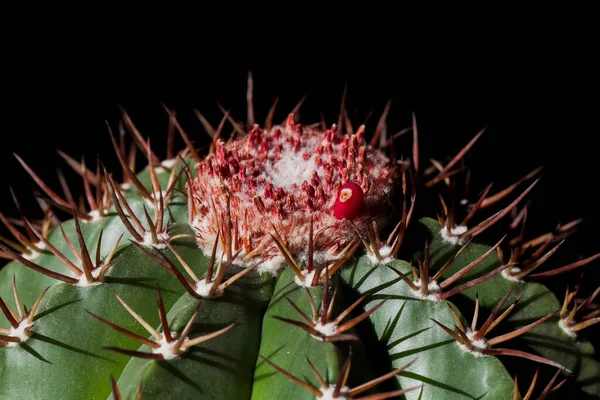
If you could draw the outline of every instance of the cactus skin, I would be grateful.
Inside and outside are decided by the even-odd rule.
[[[203,302],[191,332],[201,334],[207,333],[236,321],[237,325],[231,331],[229,335],[223,335],[213,340],[205,342],[204,346],[188,358],[177,359],[172,362],[136,359],[130,361],[117,382],[123,393],[136,393],[140,381],[144,381],[144,389],[150,398],[164,399],[173,398],[249,398],[252,388],[252,380],[254,372],[254,361],[257,357],[260,340],[261,319],[267,299],[270,295],[270,284],[257,275],[244,281],[216,301]],[[170,310],[169,321],[173,321],[172,328],[176,331],[181,331],[196,308],[198,301],[185,293]],[[173,379],[174,374],[181,379]],[[203,380],[197,380],[200,375]]]
[[[18,310],[13,294],[13,280],[15,276],[20,303],[30,309],[43,291],[50,286],[40,302],[30,339],[11,347],[0,338],[0,399],[85,399],[134,398],[139,391],[142,398],[169,399],[268,399],[277,398],[314,399],[319,392],[323,399],[334,398],[314,374],[308,359],[331,390],[342,375],[350,373],[338,399],[349,399],[348,390],[395,369],[407,368],[352,398],[385,392],[412,399],[519,398],[526,393],[529,382],[522,382],[517,394],[513,382],[515,371],[505,355],[477,357],[461,348],[452,337],[432,320],[453,329],[455,322],[449,305],[463,324],[471,322],[476,293],[479,299],[479,327],[512,286],[512,292],[503,310],[522,293],[523,297],[513,311],[496,329],[502,333],[519,328],[560,308],[560,301],[541,284],[512,282],[498,274],[450,297],[436,301],[418,297],[393,269],[410,276],[412,267],[405,261],[417,260],[409,254],[384,254],[377,260],[362,247],[349,255],[331,279],[305,289],[294,282],[297,275],[291,266],[276,274],[251,271],[225,289],[223,296],[207,299],[191,296],[180,279],[188,274],[178,256],[202,279],[211,265],[211,253],[189,237],[196,233],[187,198],[177,191],[165,206],[164,219],[170,237],[183,234],[164,249],[132,245],[137,240],[117,214],[114,202],[110,206],[108,215],[98,221],[80,222],[83,237],[92,259],[102,230],[101,260],[105,259],[122,235],[103,284],[82,288],[45,276],[13,260],[0,270],[0,296],[12,311]],[[555,316],[535,327],[505,346],[527,350],[565,367],[575,375],[571,378],[580,396],[600,397],[600,366],[590,342],[568,336],[559,327]],[[157,307],[157,284],[160,289],[170,331],[181,334],[188,323],[190,339],[237,324],[222,334],[188,349],[181,356],[166,360],[144,359],[121,353],[127,351],[153,354],[151,349],[107,326],[107,321],[142,337],[154,339],[121,304],[117,295],[155,330],[165,332]],[[287,320],[304,322],[294,305],[311,319],[311,297],[319,313],[323,301],[330,301],[334,287],[338,291],[331,315],[337,315],[352,304],[357,305],[344,321],[358,318],[344,334],[357,336],[357,340],[321,341]],[[430,270],[436,272],[462,247],[442,239],[440,223],[425,217],[420,224],[431,255]],[[471,243],[439,278],[445,280],[492,248],[484,243]],[[148,167],[137,176],[148,193],[156,192],[151,173],[156,172],[161,191],[166,189],[175,175],[168,167],[155,171]],[[124,191],[125,200],[146,230],[150,230],[143,209],[149,206],[139,189],[133,186]],[[454,283],[455,287],[497,270],[501,264],[494,253]],[[74,275],[58,257],[46,250],[31,262],[69,277]],[[46,239],[79,268],[83,263],[73,255],[58,228],[53,228]],[[76,221],[70,219],[60,224],[73,244],[78,242]],[[305,236],[296,243],[310,243],[310,249],[291,253],[292,265],[312,251],[313,240]],[[536,364],[532,360],[519,360],[518,375],[531,376]],[[193,170],[178,176],[175,187],[185,192]],[[358,223],[359,238],[368,246],[371,232]],[[156,261],[163,253],[180,274]],[[10,330],[9,320],[0,312],[0,327]],[[271,248],[284,252],[274,232]],[[225,279],[242,270],[235,261]],[[194,151],[187,148],[186,162],[194,165]],[[313,387],[308,389],[284,374],[282,370]],[[346,370],[350,349],[352,353],[352,367]],[[106,347],[119,348],[122,352],[108,351]],[[542,365],[544,372],[557,369]],[[424,245],[417,254],[422,258]]]
[[[292,271],[286,270],[278,277],[273,297],[264,318],[260,353],[276,364],[287,370],[294,371],[295,375],[310,377],[312,373],[308,364],[304,362],[306,357],[310,358],[323,376],[337,377],[343,362],[343,357],[340,351],[334,343],[317,341],[307,333],[293,327],[289,327],[283,322],[272,317],[287,316],[294,319],[296,314],[292,307],[285,299],[289,299],[310,315],[310,308],[307,293],[294,283]],[[273,369],[263,361],[258,359],[252,396],[253,400],[271,399],[280,396],[284,398],[311,398],[311,394],[296,385],[290,385],[290,381],[283,375],[273,373]],[[321,291],[317,288],[310,288],[311,293],[318,308],[322,300]],[[282,328],[289,334],[281,335]],[[294,340],[289,339],[294,336]]]
[[[574,382],[585,395],[596,396],[600,393],[600,366],[591,343],[581,338],[574,338],[566,334],[558,325],[558,318],[552,318],[522,336],[523,347],[543,356],[558,362],[576,374]],[[521,303],[528,306],[517,307],[506,320],[506,324],[515,328],[523,325],[522,321],[529,321],[540,318],[560,308],[562,303],[544,286],[538,283],[530,283],[512,282],[499,275],[483,283],[477,287],[481,309],[491,310],[501,297],[505,295],[512,286],[513,290],[508,302],[522,294]],[[440,254],[439,260],[434,260],[433,264],[441,264],[444,256],[455,251],[441,240],[439,236],[439,225],[436,221],[429,219],[423,219],[422,223],[432,235],[431,242],[432,253]],[[446,273],[451,274],[473,259],[487,251],[488,246],[478,243],[462,255]],[[464,291],[460,295],[466,304],[474,304],[475,288]],[[488,271],[499,265],[497,259],[491,257],[486,264],[481,266],[481,272]],[[468,312],[473,307],[466,307]]]

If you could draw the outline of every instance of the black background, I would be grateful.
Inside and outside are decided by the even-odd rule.
[[[393,100],[388,127],[391,132],[410,125],[413,110],[417,115],[423,160],[454,154],[486,125],[487,131],[466,158],[473,171],[473,190],[483,189],[491,180],[499,190],[539,166],[544,166],[541,181],[529,197],[533,206],[529,216],[529,232],[532,237],[578,217],[585,219],[577,235],[569,239],[549,265],[559,266],[599,252],[598,161],[598,62],[594,60],[594,32],[584,23],[565,26],[559,18],[543,26],[531,25],[515,33],[510,23],[482,32],[485,21],[463,27],[464,32],[458,35],[445,31],[428,34],[426,26],[408,35],[398,32],[374,32],[354,22],[352,32],[340,32],[333,38],[283,37],[287,30],[278,26],[265,27],[264,38],[246,37],[250,26],[227,40],[219,35],[192,37],[192,43],[180,44],[181,36],[169,40],[160,35],[139,41],[120,38],[89,53],[79,46],[66,50],[52,42],[8,51],[4,66],[10,70],[1,78],[0,141],[0,210],[7,215],[17,216],[8,189],[12,185],[29,214],[38,215],[32,193],[34,183],[21,169],[11,153],[17,152],[54,188],[59,189],[54,168],[68,169],[54,151],[59,148],[76,157],[83,153],[91,163],[98,153],[110,170],[119,168],[106,131],[105,119],[114,126],[119,120],[118,105],[125,107],[142,133],[150,137],[158,154],[166,139],[167,120],[161,101],[174,109],[189,134],[199,143],[206,139],[192,111],[197,108],[216,125],[222,116],[217,101],[239,119],[245,119],[245,91],[247,71],[254,72],[256,116],[261,122],[277,95],[280,100],[276,120],[281,121],[303,95],[309,95],[301,114],[301,122],[318,122],[322,111],[330,123],[336,121],[342,90],[347,83],[349,113],[361,122],[373,111],[366,127],[373,129],[387,99]],[[585,268],[584,295],[593,292],[600,278],[599,261]],[[574,284],[579,272],[548,280],[561,299],[566,282]],[[411,155],[409,137],[400,142],[404,155]],[[319,30],[317,21],[308,30]]]

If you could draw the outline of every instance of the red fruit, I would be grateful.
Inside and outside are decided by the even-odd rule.
[[[352,219],[361,212],[363,206],[364,194],[362,189],[357,183],[345,183],[340,189],[338,193],[334,207],[334,216],[338,219]]]

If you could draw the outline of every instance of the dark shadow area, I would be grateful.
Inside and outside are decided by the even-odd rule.
[[[390,354],[390,359],[395,360],[403,358],[429,350],[433,349],[450,344],[455,343],[454,339],[450,339],[448,340],[431,344],[426,346],[418,347],[406,351],[395,353]],[[417,334],[427,330],[425,329],[417,332]]]
[[[25,351],[29,353],[36,358],[43,362],[50,364],[52,364],[52,362],[51,362],[46,359],[38,352],[29,345],[30,344],[25,343],[21,343],[19,346]]]
[[[269,366],[268,365],[263,359],[259,358],[257,362],[255,371],[254,380],[256,382],[264,379],[268,379],[268,378],[278,374],[278,372],[277,371],[273,369],[273,371],[268,373],[264,373],[259,375],[256,374],[257,369],[264,366],[265,365]],[[276,349],[271,353],[266,355],[262,354],[260,355],[262,356],[268,359],[269,359],[275,354],[276,354],[283,349],[284,345],[282,345],[282,346]]]
[[[378,339],[371,322],[368,319],[355,326],[355,330],[366,350],[365,365],[360,368],[364,369],[368,369],[374,377],[378,377],[390,372],[393,368],[387,347],[387,343]],[[346,302],[351,304],[360,298],[361,294],[353,288],[341,283],[341,292]],[[378,390],[382,392],[398,390],[399,388],[394,379],[389,379],[378,385]],[[358,316],[365,312],[363,304],[355,308],[347,319]],[[354,384],[362,384],[365,380],[360,379]],[[390,325],[395,322],[389,322]]]
[[[157,365],[162,369],[176,378],[184,382],[188,385],[193,387],[201,393],[204,392],[193,379],[187,376],[179,369],[169,363],[169,362],[162,360],[157,361]],[[195,361],[206,363],[206,360],[187,353],[186,357]],[[214,366],[211,362],[209,365]]]
[[[76,347],[59,341],[59,340],[46,336],[36,332],[33,332],[31,336],[34,339],[60,347],[65,349],[71,351],[91,357],[104,360],[104,361],[115,362],[114,360],[98,355]]]
[[[401,343],[414,337],[432,328],[428,327],[417,331],[398,339],[392,342],[389,342],[387,345],[388,350],[392,350],[393,348]],[[394,359],[398,353],[391,355],[392,359]],[[381,341],[388,342],[384,340],[383,340]],[[423,349],[419,350],[422,351]]]
[[[279,290],[279,293],[270,300],[268,308],[269,308],[273,306],[279,302],[285,300],[287,296],[297,290],[301,290],[301,287],[296,284],[296,283],[292,281],[288,284]]]
[[[42,318],[48,315],[65,307],[78,302],[82,300],[80,299],[76,299],[71,301],[70,301],[56,306],[39,313],[34,316],[33,321],[37,321]]]
[[[227,365],[214,360],[199,355],[195,352],[192,352],[188,354],[187,353],[186,357],[195,361],[200,362],[207,365],[225,372],[232,373],[238,370],[238,368],[233,366]]]
[[[209,356],[212,357],[220,358],[230,362],[237,362],[240,360],[239,359],[235,357],[225,353],[218,352],[214,350],[209,349],[196,346],[193,346],[190,351],[192,354]]]
[[[147,289],[156,292],[156,278],[150,277],[124,277],[106,276],[104,281],[108,284],[114,283],[119,284]],[[167,288],[161,288],[161,292],[171,294],[178,293],[174,291]]]
[[[426,384],[432,385],[466,397],[470,399],[474,399],[474,400],[483,398],[486,394],[483,394],[478,397],[473,396],[459,388],[444,384],[433,379],[429,377],[406,371],[401,373],[402,376],[420,381]]]
[[[391,345],[389,341],[394,331],[397,326],[406,304],[405,302],[401,307],[399,311],[392,321],[390,318],[387,323],[381,338],[381,342],[386,343],[387,343],[389,347]]]

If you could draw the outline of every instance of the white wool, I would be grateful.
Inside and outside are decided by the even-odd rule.
[[[31,334],[31,333],[26,331],[27,328],[31,328],[34,324],[33,323],[29,323],[27,318],[24,318],[19,324],[17,328],[11,328],[8,336],[15,337],[19,339],[21,343],[22,343],[28,340]],[[8,342],[7,347],[13,347],[18,345],[20,343],[12,342]]]
[[[572,338],[576,338],[577,336],[576,332],[572,331],[569,326],[565,323],[565,320],[561,318],[559,322],[559,326],[568,336]]]
[[[378,259],[374,253],[368,253],[367,256],[371,263],[375,265],[385,265],[395,260],[391,255],[392,250],[391,246],[384,245],[379,249],[379,253],[382,258]]]
[[[504,269],[501,273],[501,275],[506,279],[511,281],[518,282],[522,283],[524,281],[513,275],[520,273],[518,272],[521,272],[521,269],[517,267],[511,267]]]
[[[457,342],[460,348],[467,352],[471,353],[476,357],[481,357],[486,356],[482,352],[488,347],[487,342],[485,338],[477,339],[479,340],[474,340],[474,335],[478,332],[467,329],[466,335],[470,342],[473,347],[473,351],[464,345]]]
[[[35,259],[41,255],[41,253],[36,251],[33,251],[29,254],[24,254],[26,253],[21,254],[23,258],[24,258],[30,261]],[[38,241],[40,242],[35,243],[35,245],[38,249],[42,250],[46,249],[46,244],[42,241]]]
[[[278,255],[266,260],[255,269],[259,274],[268,273],[275,276],[287,265],[283,256],[281,255]],[[249,263],[247,261],[246,266],[254,265],[253,264],[258,261],[254,260],[250,260],[255,262]]]
[[[153,247],[159,249],[163,249],[167,247],[166,243],[163,243],[169,239],[169,235],[165,232],[159,233],[157,235],[159,242],[158,244],[153,243],[152,234],[149,230],[144,235],[142,244],[147,247]]]
[[[467,226],[458,225],[451,228],[449,234],[447,229],[447,225],[444,225],[439,233],[444,241],[445,242],[456,245],[456,244],[460,245],[464,244],[464,240],[459,235],[464,234],[468,230]]]
[[[301,271],[302,277],[303,275],[303,280],[301,281],[296,275],[294,278],[295,283],[300,286],[305,287],[312,287],[312,281],[314,278],[315,274],[318,270],[314,269],[310,272],[306,270]]]
[[[163,333],[161,340],[157,343],[161,346],[151,350],[155,354],[161,354],[165,360],[170,360],[178,357],[179,353],[175,351],[175,346],[177,342],[176,338],[176,334],[174,331],[172,334],[173,342],[167,342]]]
[[[267,167],[259,177],[264,177],[267,181],[272,183],[276,187],[282,187],[286,192],[296,190],[301,190],[302,183],[306,181],[310,184],[313,170],[319,173],[324,170],[316,164],[315,159],[317,155],[315,150],[318,145],[318,136],[302,137],[302,145],[300,151],[295,151],[289,143],[285,142],[282,147],[281,157],[276,163],[268,162]],[[303,155],[308,149],[310,156],[309,160],[304,160]]]
[[[322,335],[327,336],[332,336],[336,334],[337,326],[334,322],[329,322],[323,325],[320,320],[319,320],[314,327],[314,329],[322,334]],[[320,339],[322,338],[317,338]]]
[[[91,220],[83,220],[84,223],[90,223],[99,221],[103,218],[100,214],[99,210],[92,210],[87,214],[90,218],[91,216]]]
[[[85,274],[82,274],[76,286],[81,287],[86,287],[95,286],[100,284],[103,282],[95,281],[91,281],[93,282],[88,281],[88,280]],[[91,271],[91,274],[93,278],[97,279],[99,276],[101,272],[102,268],[100,267]]]
[[[35,259],[41,255],[41,253],[36,251],[32,251],[30,254],[22,253],[21,256],[26,259],[31,261]]]
[[[348,394],[349,388],[344,386],[340,391],[340,393],[337,397],[333,397],[335,389],[335,386],[331,385],[327,387],[319,389],[322,394],[321,396],[316,397],[316,399],[321,400],[349,400],[351,399]]]
[[[330,263],[334,261],[335,255],[329,252],[325,251],[314,251],[313,256],[313,262],[315,266],[322,265],[326,263]],[[298,264],[303,263],[308,264],[308,256],[307,251],[303,253],[298,255],[297,260]]]
[[[161,162],[161,166],[165,168],[170,169],[173,167],[177,160],[178,159],[174,158],[172,159],[167,159]]]
[[[428,284],[428,291],[429,293],[425,296],[421,294],[419,290],[412,292],[416,295],[422,298],[427,299],[433,301],[438,301],[437,294],[441,293],[442,290],[436,280],[430,280]],[[413,282],[416,287],[420,290],[422,281],[421,280],[417,280]]]
[[[166,191],[162,191],[160,192],[155,192],[151,194],[153,200],[145,198],[144,199],[145,204],[150,208],[153,209],[155,208],[155,204],[154,201],[156,201],[156,206],[160,206],[160,198],[162,193],[163,202],[163,206],[167,206],[165,198],[166,196]]]
[[[210,291],[213,287],[214,286],[214,282],[207,283],[205,278],[201,280],[196,283],[196,285],[195,292],[203,298],[213,298],[221,296],[224,292],[221,290],[217,289],[213,295],[209,295]]]

